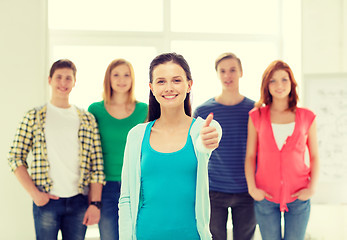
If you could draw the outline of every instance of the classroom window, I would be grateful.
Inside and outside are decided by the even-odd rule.
[[[217,33],[251,34],[276,34],[277,30],[277,25],[279,1],[277,0],[264,0],[260,1],[256,0],[245,0],[241,1],[235,0],[217,0],[213,1],[201,0],[192,0],[188,1],[184,0],[175,0],[171,2],[171,12],[172,18],[171,23],[172,31],[177,32],[194,32]]]
[[[135,89],[136,98],[143,102],[148,102],[148,68],[151,60],[159,53],[174,51],[183,55],[191,67],[194,83],[192,91],[193,102],[193,109],[211,97],[216,96],[220,91],[220,86],[214,68],[215,58],[223,52],[233,52],[241,58],[244,74],[240,81],[240,92],[252,99],[258,100],[262,73],[270,62],[276,59],[290,59],[289,64],[299,70],[296,66],[301,66],[301,49],[297,47],[297,43],[300,38],[300,18],[297,17],[301,10],[300,0],[287,1],[277,0],[267,0],[261,1],[251,0],[239,1],[231,0],[201,1],[193,0],[189,1],[179,0],[120,1],[104,0],[97,1],[87,0],[49,0],[49,52],[50,64],[60,58],[71,58],[76,64],[78,70],[76,88],[72,91],[71,102],[86,108],[92,102],[101,100],[103,78],[107,66],[112,59],[119,58],[124,58],[128,60],[134,65],[136,85]],[[297,14],[284,14],[287,9]],[[297,74],[297,81],[301,74]]]
[[[91,0],[49,0],[48,13],[49,25],[49,29],[78,30],[116,31],[154,31],[152,32],[162,31],[163,27],[162,21],[161,21],[163,13],[162,8],[163,0],[134,0],[128,1],[98,0],[99,1]]]

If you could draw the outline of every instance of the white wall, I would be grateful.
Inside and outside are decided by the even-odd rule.
[[[342,53],[342,68],[344,72],[347,72],[347,29],[347,0],[344,0],[342,4],[342,24],[343,34],[341,38],[341,42],[343,45],[344,46],[341,55]]]
[[[1,186],[0,190],[1,194],[0,201],[1,211],[0,216],[0,239],[12,240],[27,239],[29,240],[34,239],[34,229],[32,217],[32,203],[30,197],[20,185],[13,174],[9,171],[9,167],[7,161],[7,154],[18,124],[25,112],[30,108],[44,103],[46,99],[46,47],[47,43],[46,16],[46,1],[40,0],[0,0],[0,78],[1,88],[0,100],[1,118],[0,131],[1,135],[0,142],[0,178]]]
[[[302,32],[303,39],[302,43],[303,55],[303,70],[304,74],[334,73],[347,72],[347,4],[347,0],[307,0],[302,1],[303,15],[303,34]]]

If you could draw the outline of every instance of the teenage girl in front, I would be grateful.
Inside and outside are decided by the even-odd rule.
[[[207,166],[210,154],[218,145],[221,135],[221,129],[218,123],[214,121],[212,113],[207,117],[206,121],[201,118],[191,118],[190,92],[193,83],[189,67],[183,56],[173,53],[159,55],[150,64],[150,77],[149,122],[145,124],[139,124],[129,132],[126,147],[122,175],[121,196],[119,202],[119,209],[120,239],[139,240],[168,240],[172,239],[189,240],[204,240],[211,239],[209,228],[210,211]]]

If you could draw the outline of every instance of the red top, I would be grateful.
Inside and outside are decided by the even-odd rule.
[[[280,203],[280,211],[289,211],[286,204],[295,201],[297,197],[293,198],[291,195],[302,189],[307,188],[310,181],[310,168],[305,163],[305,151],[307,143],[309,129],[312,123],[315,118],[315,114],[310,110],[303,108],[296,108],[295,125],[292,135],[287,138],[281,150],[277,146],[274,136],[271,123],[270,110],[268,106],[259,108],[255,108],[250,111],[249,114],[256,129],[258,138],[256,170],[255,179],[257,188],[262,189],[274,198],[265,198],[271,202]]]

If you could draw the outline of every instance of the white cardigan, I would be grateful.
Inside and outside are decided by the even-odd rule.
[[[141,147],[146,127],[148,123],[143,123],[136,126],[129,132],[125,149],[123,167],[122,172],[121,191],[119,202],[119,234],[120,240],[136,240],[136,225],[139,206],[141,175],[140,158],[141,160]],[[196,194],[196,203],[195,208],[197,227],[201,240],[210,240],[212,239],[209,228],[210,214],[209,188],[208,179],[208,161],[212,151],[209,149],[205,148],[201,141],[200,132],[205,121],[203,118],[198,117],[191,127],[190,134],[194,147],[195,152],[198,162],[197,171]],[[222,131],[221,127],[217,121],[213,120],[210,125],[215,127],[219,135],[219,142],[222,136]]]

